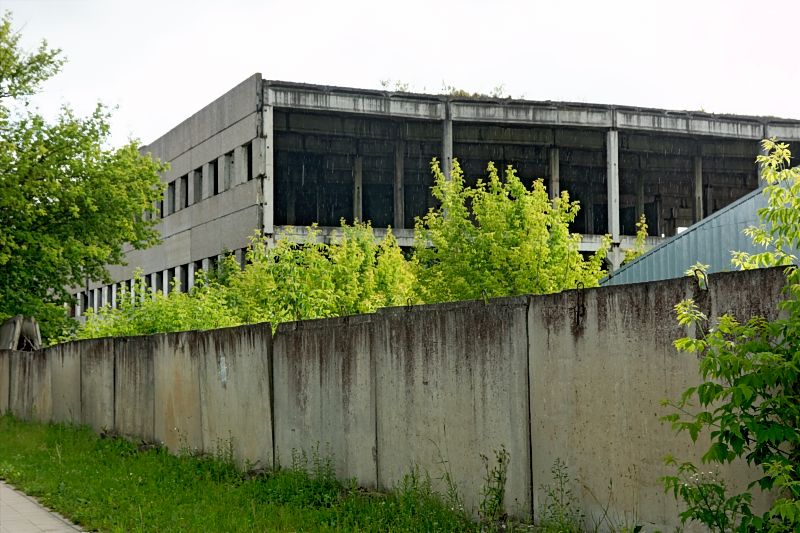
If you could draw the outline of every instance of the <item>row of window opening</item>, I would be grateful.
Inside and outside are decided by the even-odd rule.
[[[194,286],[198,278],[198,273],[202,270],[208,278],[224,275],[219,267],[224,256],[213,256],[202,260],[196,261],[142,276],[143,285],[153,294],[161,293],[166,294],[176,291],[186,293]],[[123,298],[127,296],[135,301],[143,296],[141,289],[137,292],[136,282],[133,278],[119,282],[74,294],[75,301],[70,310],[70,316],[82,316],[89,308],[97,312],[103,305],[118,308]],[[246,261],[246,249],[231,252],[240,268],[244,268]]]
[[[243,170],[238,168],[236,152],[232,151],[192,171],[169,182],[165,190],[163,199],[156,202],[155,211],[160,219],[168,216],[199,202],[208,197],[214,196],[227,190],[236,184],[237,171],[242,172],[244,180],[251,181],[254,177],[254,171],[253,150],[251,144],[247,143],[241,147],[240,158],[244,166]]]

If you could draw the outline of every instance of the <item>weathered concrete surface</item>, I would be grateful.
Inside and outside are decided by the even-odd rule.
[[[263,467],[271,466],[273,459],[272,425],[270,389],[271,379],[270,375],[272,340],[271,324],[264,323],[259,325],[222,329],[206,332],[193,332],[187,333],[192,351],[199,357],[201,367],[199,378],[202,417],[201,434],[204,452],[213,453],[225,453],[229,448],[241,465],[247,460]]]
[[[154,420],[154,435],[156,440],[164,444],[172,451],[189,450],[203,450],[200,384],[201,364],[203,355],[194,350],[195,346],[191,341],[193,332],[182,332],[155,336],[154,363],[154,401],[156,406]]]
[[[81,345],[74,343],[56,345],[45,349],[44,353],[50,368],[53,404],[52,413],[52,421],[57,422],[78,424],[82,422],[81,381]]]
[[[114,370],[115,364],[113,339],[108,338],[81,341],[71,344],[72,349],[79,350],[81,359],[80,368],[81,422],[92,427],[95,431],[112,430],[114,426]]]
[[[0,349],[0,413],[4,413],[9,410],[10,388],[9,390],[10,364],[11,350]]]
[[[551,468],[557,457],[567,462],[570,478],[577,478],[576,493],[584,510],[598,514],[607,503],[613,516],[660,530],[671,530],[678,525],[680,507],[672,497],[664,494],[660,478],[675,471],[664,466],[663,458],[670,454],[681,460],[699,460],[708,442],[692,444],[687,434],[675,435],[670,426],[659,419],[671,411],[660,404],[662,399],[677,399],[685,388],[699,383],[697,358],[675,351],[671,341],[686,334],[677,324],[672,306],[684,298],[693,297],[706,314],[741,308],[742,315],[761,314],[771,315],[783,281],[778,270],[710,276],[710,291],[700,291],[695,280],[687,278],[654,283],[570,292],[534,298],[529,312],[532,459],[534,508],[543,505],[542,485],[552,483]],[[744,486],[748,472],[742,464],[723,469],[723,474],[732,485]],[[609,481],[613,482],[613,491],[609,494]]]
[[[114,430],[122,435],[150,442],[155,440],[155,402],[154,353],[156,342],[152,336],[118,338],[114,340],[115,365],[114,384]]]
[[[377,486],[377,461],[374,391],[372,352],[384,349],[384,345],[376,346],[374,336],[376,327],[374,315],[289,323],[279,326],[274,341],[274,418],[276,456],[282,466],[290,466],[293,450],[304,451],[310,456],[318,446],[320,456],[333,458],[336,474],[344,478],[356,478],[360,484],[369,487]]]
[[[9,361],[9,410],[16,416],[20,418],[45,422],[50,420],[52,415],[52,399],[50,381],[50,367],[43,352],[6,351]]]
[[[519,516],[530,513],[530,461],[526,318],[527,298],[509,298],[490,302],[466,302],[408,309],[398,308],[379,313],[386,321],[383,346],[376,349],[376,374],[378,473],[380,487],[394,487],[415,464],[427,470],[435,479],[448,469],[469,506],[476,509],[480,500],[483,470],[480,454],[494,460],[494,451],[504,446],[510,454],[506,502],[508,511]]]
[[[511,455],[505,505],[512,514],[526,516],[543,504],[541,486],[552,482],[550,469],[556,457],[564,460],[582,509],[592,514],[607,506],[613,521],[644,524],[648,530],[672,530],[678,523],[679,506],[662,488],[659,478],[674,471],[662,464],[667,453],[681,460],[698,460],[708,441],[695,445],[660,422],[662,399],[673,398],[698,381],[697,359],[675,351],[671,342],[685,333],[677,326],[672,306],[683,298],[693,297],[703,312],[711,316],[729,311],[743,319],[758,313],[773,317],[784,280],[780,269],[710,275],[708,291],[701,291],[693,279],[575,291],[554,295],[390,309],[372,315],[283,324],[273,339],[267,324],[222,330],[71,343],[39,352],[0,351],[0,409],[5,403],[16,416],[41,420],[68,420],[76,414],[97,430],[107,426],[131,437],[162,441],[173,450],[186,448],[215,453],[230,440],[236,458],[270,464],[273,457],[289,466],[293,448],[311,453],[318,444],[321,457],[333,458],[338,476],[356,478],[362,485],[392,488],[416,465],[437,478],[447,469],[470,507],[475,510],[484,484],[481,453],[493,458],[495,450],[504,445]],[[743,464],[735,464],[721,473],[733,487],[756,477]]]

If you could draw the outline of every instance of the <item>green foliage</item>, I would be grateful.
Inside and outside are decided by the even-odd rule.
[[[665,418],[679,431],[687,431],[694,442],[704,430],[709,430],[711,444],[702,458],[704,463],[725,464],[741,457],[760,471],[760,477],[750,485],[773,491],[776,496],[769,511],[759,516],[751,513],[751,489],[729,496],[725,485],[712,476],[702,474],[692,463],[681,463],[677,475],[664,478],[665,487],[686,503],[687,509],[681,516],[682,521],[697,520],[715,531],[797,531],[800,527],[800,435],[800,276],[790,250],[800,245],[800,221],[796,211],[800,204],[800,170],[788,167],[791,155],[786,145],[764,140],[769,153],[758,158],[763,167],[762,176],[770,184],[765,190],[769,206],[759,212],[764,225],[746,230],[756,243],[772,248],[759,254],[734,253],[734,263],[743,268],[791,264],[786,269],[785,301],[781,302],[782,317],[772,322],[757,316],[743,322],[728,314],[722,315],[709,326],[709,320],[691,299],[676,305],[679,323],[688,327],[694,334],[675,341],[677,349],[699,355],[702,383],[683,392],[680,400],[668,402],[676,411]]]
[[[480,456],[484,466],[484,484],[482,498],[480,505],[480,516],[484,523],[493,526],[500,524],[504,524],[507,519],[504,506],[505,495],[510,455],[503,445],[495,451],[495,464],[491,465],[488,457],[484,453]]]
[[[557,457],[551,469],[553,485],[543,485],[541,489],[545,495],[544,501],[536,514],[536,520],[540,530],[544,533],[581,533],[584,515],[580,508],[578,501],[570,486],[570,481],[567,471],[566,463]]]
[[[767,206],[757,211],[762,222],[759,226],[749,227],[744,232],[751,237],[754,243],[765,248],[764,252],[753,254],[742,252],[734,252],[732,262],[741,269],[748,269],[762,267],[797,265],[797,259],[793,252],[800,249],[800,168],[791,166],[791,152],[787,143],[779,143],[774,139],[762,140],[762,146],[766,154],[757,156],[757,161],[761,166],[761,179],[767,182],[763,192],[767,199]]]
[[[479,180],[474,188],[465,186],[463,174],[458,162],[454,161],[450,179],[446,179],[436,160],[431,164],[435,179],[432,194],[442,205],[417,221],[414,262],[419,298],[426,303],[512,295],[552,293],[578,286],[594,287],[604,275],[603,262],[611,241],[605,237],[601,249],[586,261],[578,250],[580,236],[569,232],[568,224],[574,220],[580,206],[565,193],[551,201],[541,180],[534,181],[532,189],[526,188],[514,170],[509,166],[502,181],[495,166],[489,163],[487,181]]]
[[[241,271],[230,254],[211,275],[197,273],[195,286],[188,294],[172,289],[166,297],[161,293],[153,294],[138,274],[134,283],[135,299],[123,292],[117,309],[106,306],[97,314],[88,312],[86,324],[78,330],[78,338],[132,335],[188,330],[199,330],[270,321],[273,325],[288,321],[329,317],[373,312],[380,307],[406,304],[412,293],[413,275],[391,231],[382,242],[376,244],[371,225],[363,223],[349,226],[343,223],[340,237],[329,244],[320,242],[317,228],[310,228],[308,242],[300,244],[284,239],[271,247],[256,234],[252,239],[246,255],[247,263]]]
[[[391,230],[379,244],[369,223],[345,224],[331,243],[322,242],[319,230],[312,225],[303,244],[279,237],[273,246],[255,233],[246,254],[247,264],[241,271],[232,256],[223,261],[215,272],[199,276],[199,284],[187,295],[173,290],[166,296],[152,294],[141,280],[135,282],[137,299],[124,298],[121,309],[104,308],[99,314],[91,314],[78,334],[78,338],[140,334],[191,329],[205,329],[266,321],[275,325],[288,321],[370,313],[382,307],[513,295],[549,293],[578,286],[595,287],[604,274],[603,262],[610,240],[604,239],[602,249],[586,261],[578,250],[581,236],[569,233],[568,225],[574,218],[579,206],[564,193],[554,201],[549,198],[542,182],[537,180],[529,191],[510,167],[502,181],[493,165],[489,165],[489,181],[465,188],[460,167],[455,161],[451,179],[447,181],[435,161],[432,166],[436,181],[432,192],[442,205],[417,221],[414,255],[410,261],[405,258]]]
[[[646,222],[646,218],[644,214],[642,214],[639,220],[636,224],[637,231],[636,232],[636,236],[633,248],[626,250],[622,265],[630,262],[647,252],[646,240],[648,235],[648,226]]]
[[[198,282],[189,294],[175,290],[175,284],[167,297],[160,291],[154,294],[144,282],[141,273],[137,273],[133,282],[133,291],[129,292],[123,288],[117,295],[118,305],[115,309],[106,304],[98,313],[94,313],[91,309],[87,311],[85,324],[78,328],[75,336],[79,339],[119,336],[141,335],[188,330],[202,330],[240,325],[218,285],[205,282],[202,272],[198,277]]]
[[[46,41],[42,41],[34,53],[28,54],[20,48],[19,43],[22,34],[12,29],[12,18],[10,12],[5,12],[0,23],[0,99],[9,98],[18,98],[35,94],[40,83],[57,74],[65,61],[59,57],[61,50],[48,48]]]
[[[12,30],[10,13],[0,21],[0,315],[33,315],[39,319],[44,337],[51,338],[67,326],[62,305],[71,301],[69,286],[81,286],[88,279],[107,280],[106,264],[121,264],[123,244],[141,248],[154,244],[159,237],[147,215],[162,192],[158,174],[164,166],[139,153],[134,142],[115,150],[106,149],[109,132],[108,113],[101,105],[89,116],[81,119],[65,107],[53,124],[28,108],[28,97],[37,91],[40,83],[57,73],[62,64],[58,50],[52,50],[43,42],[34,54],[26,54],[19,47],[20,34]]]
[[[7,415],[0,418],[0,477],[91,531],[171,531],[200,532],[225,531],[478,531],[479,527],[463,514],[449,509],[431,488],[429,478],[413,471],[389,494],[369,492],[351,485],[343,485],[335,479],[331,461],[313,452],[310,457],[296,452],[291,468],[274,470],[259,468],[243,471],[235,467],[229,445],[222,444],[217,452],[209,455],[183,452],[176,456],[157,446],[139,445],[111,436],[97,438],[90,429],[22,422]]]

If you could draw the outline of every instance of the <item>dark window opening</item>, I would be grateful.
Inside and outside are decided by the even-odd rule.
[[[175,212],[176,198],[176,183],[177,182],[173,181],[168,184],[167,191],[167,198],[166,200],[167,204],[166,211],[165,215],[170,215]]]
[[[244,154],[246,162],[246,180],[249,181],[253,179],[253,159],[252,146],[249,142],[248,144],[243,145]]]
[[[188,281],[188,264],[184,264],[179,267],[179,278],[180,291],[185,293],[188,292],[189,286]]]
[[[218,168],[218,161],[216,159],[209,164],[209,178],[213,196],[219,194],[219,184],[218,175],[219,177]]]
[[[154,272],[155,280],[155,291],[158,292],[160,291],[163,292],[163,282],[162,273],[160,272],[156,272],[155,274]]]

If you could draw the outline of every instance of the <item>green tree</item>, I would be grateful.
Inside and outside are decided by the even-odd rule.
[[[432,164],[435,182],[431,193],[442,205],[417,221],[414,262],[419,298],[426,303],[513,295],[550,293],[581,286],[594,287],[605,274],[603,262],[610,245],[610,238],[604,238],[601,249],[586,260],[579,251],[580,235],[569,233],[569,226],[580,209],[577,201],[570,201],[567,191],[551,201],[541,179],[534,182],[529,190],[510,166],[502,179],[493,163],[488,164],[488,179],[478,181],[475,187],[465,187],[463,173],[458,163],[454,160],[450,179],[446,179],[435,159]]]
[[[159,238],[151,218],[154,203],[162,196],[158,173],[165,169],[160,163],[140,154],[133,142],[118,149],[108,149],[109,112],[99,105],[89,117],[78,117],[66,106],[52,124],[30,108],[29,97],[38,91],[40,84],[59,72],[63,62],[59,50],[48,48],[44,41],[35,52],[27,53],[20,47],[20,34],[13,29],[11,15],[7,12],[0,23],[0,317],[17,314],[34,315],[40,320],[43,336],[51,339],[67,324],[63,306],[71,301],[69,286],[83,286],[87,279],[109,281],[106,265],[123,263],[122,245],[142,248],[155,244]]]
[[[715,531],[743,531],[800,532],[800,375],[800,273],[793,250],[800,249],[800,169],[790,166],[791,154],[787,145],[768,140],[762,142],[767,154],[758,156],[769,204],[758,212],[763,224],[745,231],[767,250],[756,254],[734,253],[733,263],[741,268],[786,265],[785,300],[779,304],[782,316],[774,321],[755,316],[743,323],[727,313],[711,322],[691,299],[681,302],[676,308],[680,324],[693,327],[696,334],[675,341],[676,348],[700,356],[701,385],[687,389],[679,400],[668,403],[676,409],[667,419],[678,431],[686,431],[694,441],[705,430],[709,431],[711,444],[702,458],[704,463],[725,464],[742,457],[759,471],[759,477],[744,491],[731,495],[726,486],[713,475],[704,474],[692,463],[679,464],[677,475],[665,477],[665,487],[686,503],[687,509],[681,515],[682,521],[697,520]],[[755,485],[774,491],[776,497],[767,512],[757,516],[751,509],[751,488]]]
[[[627,264],[647,252],[646,240],[648,235],[648,226],[646,222],[646,218],[644,214],[642,214],[639,220],[636,224],[637,231],[633,248],[629,249],[625,251],[624,259],[622,264]]]

